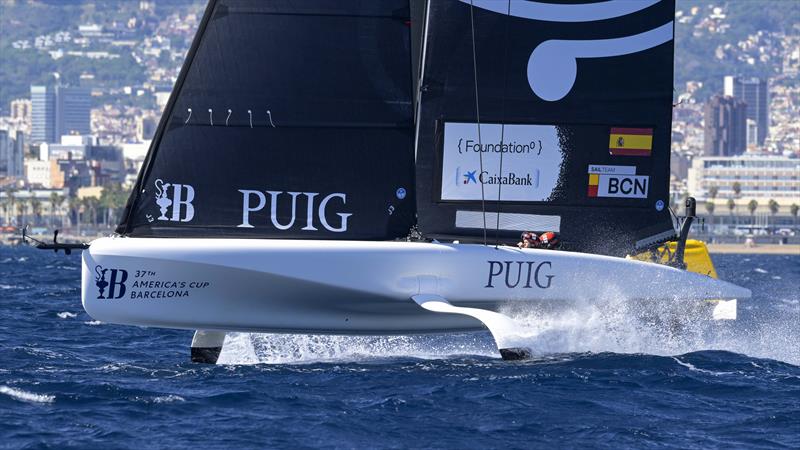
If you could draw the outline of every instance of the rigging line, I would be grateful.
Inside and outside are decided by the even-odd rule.
[[[500,149],[499,172],[500,183],[498,185],[497,210],[495,238],[495,248],[499,247],[499,230],[501,210],[502,173],[503,167],[503,153],[505,118],[505,108],[507,88],[507,61],[509,36],[508,27],[508,21],[505,21],[506,24],[505,29],[504,52],[503,60],[503,88],[501,100],[501,130]],[[508,0],[507,14],[510,18],[511,12],[511,0]]]
[[[470,0],[470,14],[471,36],[472,46],[473,68],[475,91],[475,101],[479,149],[479,163],[481,174],[483,173],[483,160],[482,155],[483,151],[481,136],[481,128],[478,89],[477,66],[475,36],[474,9],[473,0]],[[483,235],[484,245],[487,245],[487,228],[486,219],[485,196],[484,185],[482,181],[480,182],[481,190],[481,203],[483,222]]]

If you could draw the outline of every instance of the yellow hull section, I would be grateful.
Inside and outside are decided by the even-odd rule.
[[[712,278],[718,278],[718,276],[705,243],[698,240],[687,240],[684,257],[684,261],[687,266],[687,270],[696,273],[706,275]],[[669,242],[658,248],[658,252],[661,256],[660,263],[667,263],[670,257],[675,251],[677,246],[677,242]],[[649,253],[639,253],[632,258],[644,261],[650,261],[650,257]]]

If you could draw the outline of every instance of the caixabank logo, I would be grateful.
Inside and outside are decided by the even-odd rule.
[[[95,283],[98,289],[98,295],[97,299],[118,299],[123,297],[126,292],[126,282],[128,278],[128,272],[123,269],[110,269],[97,265],[95,268]]]

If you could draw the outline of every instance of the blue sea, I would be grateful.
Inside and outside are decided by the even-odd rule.
[[[83,311],[80,302],[80,258],[25,248],[0,247],[0,448],[132,448],[438,448],[800,448],[800,256],[714,255],[721,277],[754,290],[754,298],[741,302],[737,322],[720,322],[674,317],[667,322],[649,319],[622,302],[610,301],[565,313],[533,312],[519,319],[535,327],[530,343],[538,355],[532,361],[506,362],[499,360],[488,333],[435,336],[358,338],[237,334],[229,336],[217,367],[188,363],[191,332],[119,326],[97,322]]]

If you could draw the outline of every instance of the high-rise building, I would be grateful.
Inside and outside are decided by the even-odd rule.
[[[54,88],[46,86],[31,86],[31,102],[32,106],[31,111],[32,124],[31,131],[31,141],[34,143],[51,142],[55,142],[56,138],[56,101]]]
[[[141,142],[145,141],[152,140],[154,136],[157,129],[158,124],[155,118],[147,116],[149,117],[136,117],[136,136],[138,141]]]
[[[742,154],[746,150],[747,124],[745,103],[732,97],[718,95],[711,98],[704,107],[704,156],[732,156]]]
[[[60,86],[56,88],[56,138],[60,138],[60,136],[73,134],[84,135],[90,134],[91,92],[89,88],[75,87],[66,87]]]
[[[756,121],[748,118],[746,121],[746,139],[747,147],[749,148],[758,146],[758,127]]]
[[[27,99],[18,99],[11,101],[10,105],[11,113],[11,117],[13,120],[25,122],[30,122],[31,118],[31,100]]]
[[[752,78],[746,79],[733,76],[726,76],[724,79],[724,95],[734,97],[743,101],[747,104],[747,118],[755,121],[756,127],[757,145],[763,145],[769,130],[769,98],[767,81],[757,78]]]
[[[58,86],[54,87],[44,86],[31,86],[32,122],[31,140],[35,143],[48,143],[59,142],[60,136],[72,134],[90,134],[91,94],[89,88]]]
[[[23,163],[24,157],[24,134],[20,131],[15,131],[0,130],[0,177],[13,177],[22,178],[24,171],[24,167]]]

